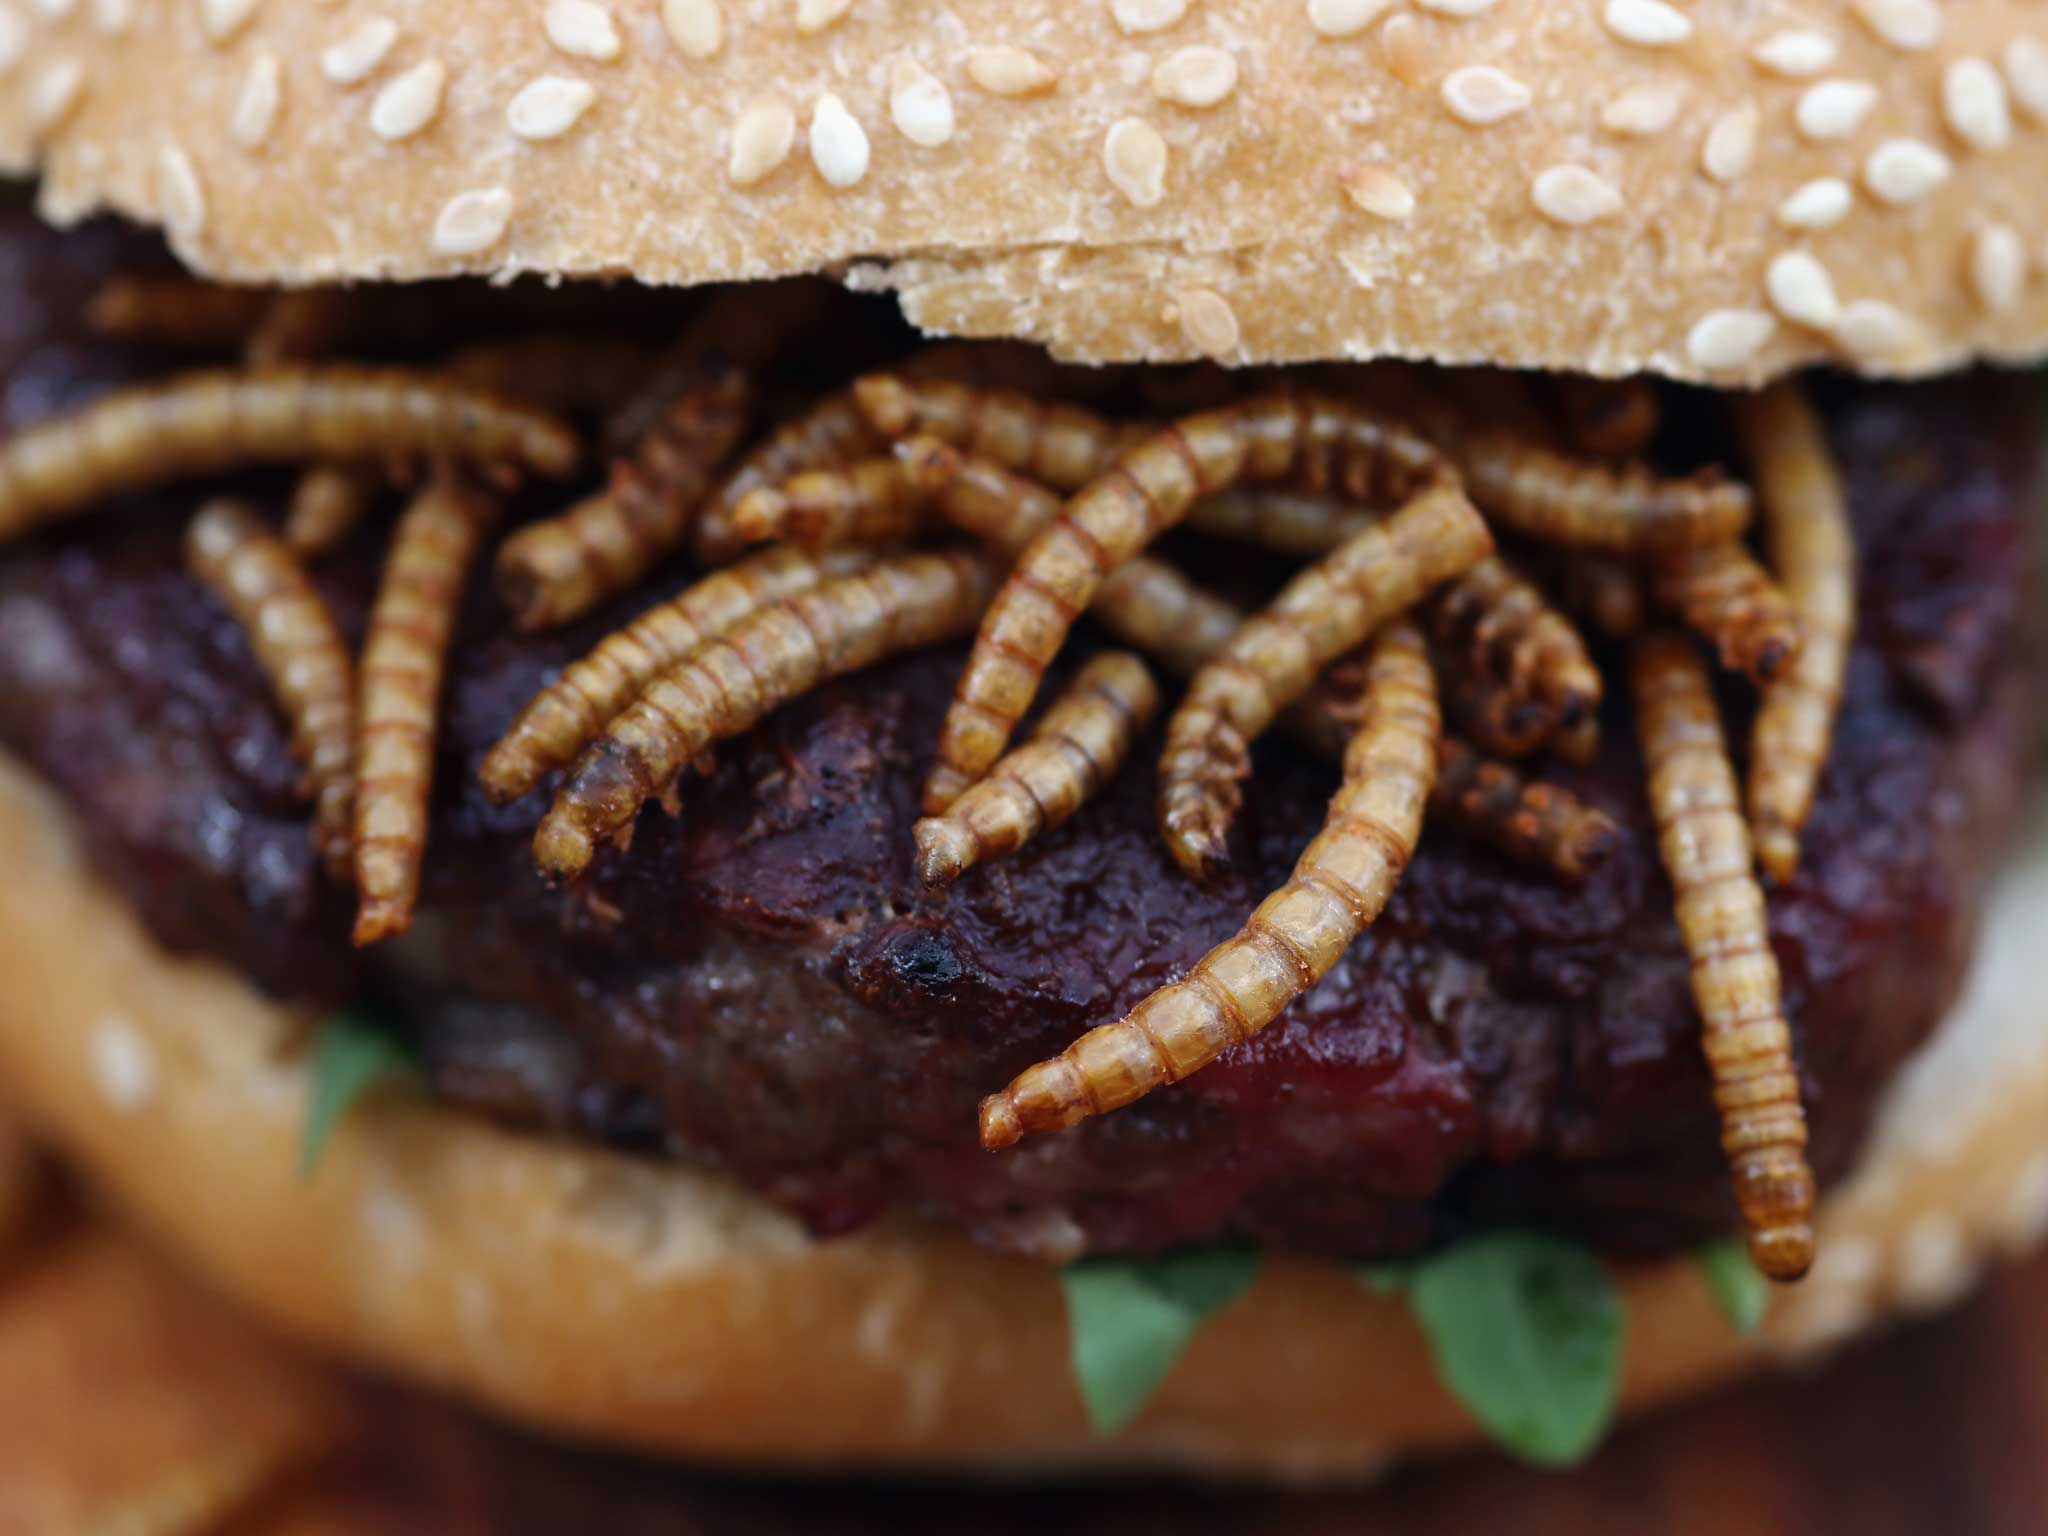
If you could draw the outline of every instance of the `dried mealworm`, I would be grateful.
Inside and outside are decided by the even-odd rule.
[[[1248,746],[1308,687],[1321,670],[1443,582],[1467,569],[1492,549],[1485,524],[1454,484],[1436,484],[1386,520],[1374,524],[1292,580],[1268,607],[1242,625],[1221,652],[1196,674],[1169,725],[1160,764],[1158,796],[1159,828],[1177,862],[1190,873],[1205,878],[1225,863],[1225,838],[1241,799],[1239,783],[1248,769]]]
[[[439,702],[450,636],[463,582],[480,542],[499,511],[495,500],[449,482],[436,482],[413,499],[397,523],[366,632],[359,675],[354,860],[359,909],[353,940],[363,946],[404,932],[411,923],[425,847]]]
[[[716,471],[744,432],[749,390],[744,374],[713,362],[696,388],[686,390],[614,465],[606,488],[553,517],[524,527],[505,540],[498,553],[495,576],[499,594],[520,629],[533,630],[559,625],[586,613],[607,598],[629,588],[681,543]]]
[[[703,504],[693,537],[696,556],[706,564],[721,565],[736,557],[746,546],[733,524],[739,506],[751,491],[780,485],[800,473],[834,466],[870,456],[883,442],[848,393],[833,394],[802,415],[779,426],[743,456]]]
[[[1628,638],[1640,632],[1647,622],[1648,604],[1642,576],[1634,564],[1624,558],[1585,551],[1574,551],[1553,562],[1555,587],[1566,608],[1610,638]]]
[[[1159,705],[1159,692],[1141,659],[1128,652],[1110,651],[1091,659],[1065,694],[1046,713],[1028,742],[1000,760],[990,775],[966,791],[942,817],[921,819],[914,830],[921,879],[931,889],[949,885],[970,867],[1009,852],[1066,821],[1118,770],[1134,739],[1149,724]]]
[[[626,340],[569,333],[541,333],[470,346],[448,358],[443,369],[449,378],[468,387],[484,389],[539,406],[583,416],[603,416],[621,409],[639,390],[654,362],[646,348]]]
[[[1505,525],[1527,536],[1566,547],[1627,554],[1678,549],[1732,540],[1740,535],[1751,517],[1751,500],[1747,489],[1710,468],[1680,477],[1661,476],[1640,465],[1612,466],[1559,454],[1507,431],[1457,427],[1443,434],[1475,501]]]
[[[1498,555],[1481,560],[1445,586],[1429,602],[1431,637],[1440,648],[1463,657],[1467,672],[1519,697],[1541,698],[1559,725],[1570,727],[1597,710],[1603,694],[1602,679],[1575,627],[1535,586]]]
[[[760,609],[652,680],[578,760],[535,836],[535,857],[543,873],[557,879],[574,877],[588,866],[600,841],[627,832],[643,804],[666,793],[687,765],[709,746],[748,729],[770,711],[825,681],[861,669],[886,656],[945,640],[970,629],[993,587],[993,570],[984,555],[957,553],[903,555]]]
[[[1812,1263],[1815,1184],[1805,1157],[1807,1130],[1781,997],[1778,966],[1769,944],[1764,895],[1751,873],[1751,845],[1707,672],[1689,640],[1679,634],[1653,633],[1638,641],[1632,668],[1640,737],[1663,859],[1675,893],[1677,922],[1692,960],[1692,982],[1727,1155],[1752,1257],[1766,1276],[1796,1280]]]
[[[874,558],[862,550],[839,550],[813,554],[794,549],[773,549],[703,578],[673,598],[652,607],[568,667],[528,705],[485,757],[479,777],[491,799],[506,803],[530,791],[546,773],[570,763],[653,678],[756,611],[814,587],[867,570]]]
[[[1579,451],[1605,460],[1627,460],[1639,457],[1651,444],[1661,427],[1661,411],[1655,385],[1641,377],[1604,380],[1565,374],[1552,381],[1552,398],[1568,441]]]
[[[312,559],[338,548],[356,528],[383,487],[383,476],[366,464],[335,463],[314,465],[303,472],[294,487],[283,524],[283,540],[301,559]]]
[[[1528,756],[1555,738],[1560,726],[1554,713],[1545,702],[1462,670],[1458,657],[1448,657],[1443,689],[1446,707],[1459,729],[1491,756],[1513,759]]]
[[[910,465],[895,455],[860,460],[843,466],[806,471],[773,486],[761,486],[747,492],[734,507],[731,526],[736,537],[749,544],[781,539],[811,548],[852,544],[879,545],[897,541],[919,531],[930,496]]]
[[[273,295],[249,335],[244,350],[244,361],[253,368],[270,368],[289,363],[306,361],[331,353],[348,329],[356,308],[355,298],[345,290],[329,287],[288,290]]]
[[[1590,715],[1570,726],[1562,727],[1552,733],[1547,745],[1554,755],[1574,764],[1582,766],[1591,763],[1597,755],[1600,743],[1600,724],[1597,715]]]
[[[1073,406],[1042,402],[1016,391],[896,374],[870,374],[854,382],[853,398],[872,427],[888,439],[927,435],[1063,491],[1079,489],[1107,468],[1129,434],[1094,413]]]
[[[219,286],[182,274],[121,274],[108,279],[88,300],[84,313],[85,327],[94,334],[144,343],[199,350],[231,351],[242,344],[276,296],[271,290]]]
[[[1199,532],[1255,544],[1281,553],[1314,556],[1329,552],[1360,531],[1372,518],[1344,499],[1266,486],[1236,488],[1199,500],[1187,510],[1186,526]]]
[[[1782,675],[1800,649],[1801,631],[1787,595],[1741,543],[1730,542],[1664,554],[1652,563],[1653,582],[1658,600],[1715,645],[1724,666],[1743,672],[1762,685]]]
[[[1184,516],[1191,503],[1240,482],[1306,481],[1314,490],[1332,484],[1361,499],[1406,498],[1431,481],[1451,485],[1456,476],[1426,438],[1386,417],[1307,394],[1279,393],[1186,418],[1129,449],[1065,505],[1058,518],[1025,549],[983,622],[942,731],[938,763],[926,785],[925,811],[935,815],[1000,757],[1015,720],[1028,708],[1042,672],[1107,575]]]
[[[246,632],[255,655],[290,726],[294,752],[304,766],[304,790],[314,801],[313,842],[335,877],[348,878],[355,747],[354,671],[348,649],[330,611],[290,551],[247,506],[220,499],[200,510],[188,527],[185,548],[189,569],[216,594]]]
[[[1289,1002],[1318,982],[1360,932],[1378,916],[1415,847],[1435,772],[1435,747],[1440,725],[1433,676],[1419,634],[1405,622],[1385,630],[1372,651],[1362,723],[1344,751],[1344,783],[1330,803],[1323,830],[1301,855],[1289,882],[1264,900],[1236,936],[1214,949],[1182,980],[1153,992],[1123,1020],[1090,1030],[1059,1056],[1027,1069],[980,1107],[981,1142],[991,1150],[1011,1145],[1026,1133],[1059,1129],[1128,1104],[1163,1084],[1182,1080],[1270,1023]]]
[[[1620,829],[1612,819],[1556,785],[1525,781],[1507,764],[1484,757],[1463,742],[1447,737],[1439,745],[1438,772],[1432,806],[1471,834],[1522,861],[1544,865],[1566,880],[1579,881],[1609,858],[1621,842]]]
[[[255,373],[208,371],[112,393],[80,410],[27,428],[0,447],[0,541],[106,497],[175,475],[222,470],[247,461],[446,456],[485,466],[518,465],[551,475],[567,474],[578,456],[575,435],[550,416],[408,370],[315,366]]]
[[[1839,707],[1856,616],[1855,555],[1843,489],[1818,418],[1797,387],[1784,383],[1736,402],[1737,421],[1760,489],[1767,549],[1801,626],[1804,641],[1789,671],[1764,689],[1751,740],[1748,801],[1760,865],[1773,880],[1786,881],[1798,872],[1800,832],[1810,812]]]

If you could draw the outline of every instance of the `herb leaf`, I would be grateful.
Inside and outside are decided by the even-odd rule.
[[[1696,1257],[1706,1282],[1722,1312],[1740,1333],[1753,1334],[1761,1323],[1769,1305],[1770,1283],[1754,1266],[1741,1240],[1729,1236],[1706,1244],[1697,1251]]]
[[[1410,1292],[1411,1308],[1429,1340],[1440,1376],[1448,1388],[1510,1451],[1533,1463],[1550,1467],[1573,1464],[1594,1449],[1611,1419],[1617,1396],[1625,1328],[1622,1300],[1602,1263],[1572,1243],[1541,1235],[1504,1233],[1470,1239],[1416,1267]]]
[[[1412,1282],[1414,1269],[1410,1263],[1402,1260],[1384,1260],[1358,1263],[1352,1266],[1354,1275],[1370,1294],[1380,1297],[1395,1297],[1404,1294]]]
[[[1203,1321],[1241,1297],[1256,1275],[1260,1256],[1253,1250],[1224,1249],[1192,1252],[1153,1260],[1083,1260],[1067,1267],[1061,1277],[1068,1318],[1072,1367],[1094,1432],[1103,1436],[1115,1434],[1133,1419],[1168,1375]]]
[[[299,1176],[306,1180],[313,1175],[339,1121],[370,1087],[382,1081],[415,1078],[418,1069],[407,1048],[387,1031],[359,1012],[344,1009],[329,1016],[320,1027],[311,1061],[312,1085],[300,1147]]]

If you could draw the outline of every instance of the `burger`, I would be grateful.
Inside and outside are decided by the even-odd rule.
[[[1181,1469],[1262,1478],[1345,1477],[1484,1433],[1546,1464],[1583,1457],[1615,1414],[1942,1300],[2048,1220],[2048,1042],[2030,967],[2048,888],[2024,815],[2041,703],[2029,582],[2043,433],[2024,372],[2048,345],[2048,29],[2020,3],[1865,0],[1820,12],[1666,0],[1113,0],[1065,5],[563,0],[513,7],[46,0],[0,10],[0,155],[25,181],[4,212],[0,477],[0,1094],[121,1210],[211,1283],[293,1334],[566,1434],[671,1455],[804,1467]]]

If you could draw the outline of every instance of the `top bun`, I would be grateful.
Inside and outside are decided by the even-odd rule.
[[[186,261],[221,279],[289,283],[531,272],[689,283],[824,271],[899,294],[910,320],[930,330],[1032,338],[1073,359],[1259,362],[1388,355],[1750,383],[1822,359],[1898,374],[2048,349],[2048,13],[2026,0],[1201,0],[96,0],[0,0],[0,165],[43,173],[43,208],[61,222],[104,208],[163,224]]]

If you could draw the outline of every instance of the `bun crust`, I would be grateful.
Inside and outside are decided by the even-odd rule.
[[[346,1121],[311,1183],[294,1174],[307,1082],[297,1020],[216,965],[166,957],[87,868],[55,799],[0,759],[0,1039],[0,1072],[25,1115],[80,1163],[101,1188],[209,1281],[295,1335],[443,1386],[503,1413],[559,1432],[671,1454],[755,1463],[944,1469],[1170,1467],[1213,1475],[1302,1480],[1366,1476],[1394,1457],[1472,1439],[1473,1425],[1439,1388],[1424,1345],[1398,1303],[1372,1297],[1337,1265],[1272,1261],[1245,1302],[1213,1321],[1135,1427],[1109,1443],[1090,1438],[1069,1377],[1059,1290],[1049,1270],[982,1252],[958,1236],[902,1223],[819,1244],[761,1201],[689,1170],[503,1132],[400,1095],[371,1102]],[[1884,1312],[1948,1300],[1997,1249],[2031,1242],[2048,1222],[2048,1043],[2031,1008],[2026,936],[2048,918],[2048,861],[2038,861],[2006,890],[1965,1008],[1894,1092],[1865,1169],[1823,1212],[1821,1264],[1798,1291],[1781,1293],[1758,1340],[1741,1339],[1718,1314],[1690,1262],[1633,1267],[1622,1273],[1631,1323],[1625,1401],[1636,1407],[1692,1390],[1764,1359],[1829,1344]]]
[[[164,226],[186,261],[222,279],[292,283],[529,272],[689,284],[825,271],[899,294],[912,321],[936,331],[1031,338],[1076,359],[1259,362],[1390,355],[1744,383],[1820,359],[1887,373],[1923,372],[1980,356],[2024,358],[2048,347],[2048,23],[2032,0],[1860,0],[1807,17],[1745,0],[1415,0],[905,0],[459,0],[459,24],[433,0],[286,6],[279,0],[8,0],[0,27],[0,166],[42,173],[45,211],[64,222],[105,207]]]

